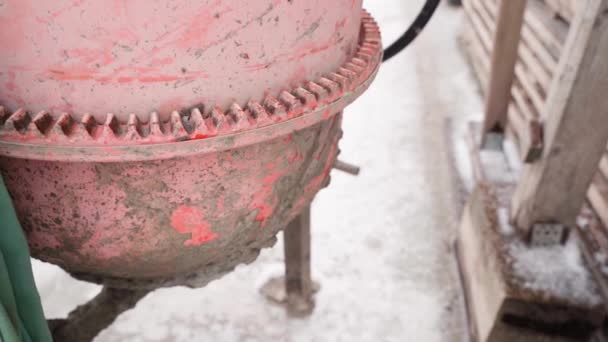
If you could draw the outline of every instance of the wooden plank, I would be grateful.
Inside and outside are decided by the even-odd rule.
[[[528,235],[535,223],[560,223],[568,227],[573,227],[577,216],[584,202],[587,190],[601,158],[604,153],[608,139],[608,122],[604,111],[608,108],[608,51],[608,20],[601,14],[608,9],[608,0],[586,0],[569,33],[556,77],[551,87],[543,116],[546,120],[544,137],[546,147],[542,160],[525,168],[512,201],[512,211],[514,223]]]
[[[546,48],[543,46],[537,46],[535,51],[531,46],[529,41],[539,42],[537,38],[526,38],[526,36],[531,34],[524,24],[522,36],[518,51],[519,59],[519,64],[523,64],[530,71],[528,77],[533,76],[533,83],[538,83],[540,87],[545,89],[549,87],[553,71],[550,67],[544,64],[538,56],[543,54],[536,50]],[[496,17],[496,6],[489,1],[485,0],[476,0],[472,3],[476,8],[487,30],[486,35],[491,39],[495,27]],[[551,60],[551,66],[555,65],[556,61]]]
[[[529,79],[528,74],[521,65],[515,65],[515,74],[519,82],[525,91],[526,97],[530,99],[535,112],[538,113],[542,113],[544,107],[546,102],[546,99],[534,85],[532,81]]]
[[[526,0],[501,0],[492,52],[490,82],[486,101],[484,122],[482,130],[484,138],[487,133],[495,130],[504,131],[507,119],[507,112],[511,96],[511,87],[514,77],[514,70],[518,55],[518,48],[520,40]]]
[[[475,32],[485,51],[490,55],[493,47],[492,36],[493,28],[487,23],[483,21],[479,11],[480,11],[479,7],[477,4],[477,0],[472,1],[472,6],[469,12],[469,17]]]
[[[512,89],[513,98],[514,100],[509,111],[509,124],[514,127],[519,139],[520,155],[522,161],[526,163],[530,163],[535,161],[541,156],[543,147],[542,130],[540,122],[535,114],[533,114],[528,101],[526,101],[519,87],[516,84]]]
[[[529,27],[528,23],[524,22],[527,24],[522,27],[521,37],[524,42],[535,52],[545,68],[552,73],[557,67],[559,55],[555,55],[550,52],[540,38]],[[495,17],[498,10],[495,4],[494,6],[491,1],[486,1],[484,2],[490,11]],[[526,10],[530,7],[526,6]]]
[[[539,113],[536,107],[532,104],[530,100],[526,95],[518,79],[515,84],[512,88],[512,92],[513,100],[519,109],[524,119],[528,120],[539,119]]]
[[[531,75],[533,75],[538,85],[541,89],[548,89],[550,85],[552,78],[552,73],[548,71],[541,63],[526,41],[524,40],[520,46],[519,52],[521,60],[531,72]]]
[[[528,0],[528,6],[526,12],[526,23],[535,34],[539,36],[540,39],[556,59],[558,59],[565,43],[569,28],[567,24],[559,20],[557,20],[548,13],[547,8],[543,0]]]
[[[516,341],[545,342],[549,341],[570,342],[588,341],[594,327],[600,326],[604,316],[601,305],[597,303],[585,303],[575,298],[557,292],[553,293],[549,288],[541,290],[531,289],[527,280],[512,267],[515,255],[511,253],[513,246],[521,246],[515,234],[505,234],[500,218],[500,212],[507,211],[509,194],[511,187],[480,182],[469,197],[462,216],[458,234],[456,250],[467,300],[467,310],[470,318],[473,340],[481,342]],[[557,276],[549,281],[558,284],[568,281]],[[588,327],[588,329],[573,329],[574,323]],[[573,324],[563,324],[571,321]]]
[[[475,14],[470,6],[471,0],[464,0],[463,4],[465,8],[466,19],[464,31],[464,36],[467,53],[476,76],[481,85],[481,89],[484,94],[487,90],[489,70],[489,53],[484,48],[480,37],[476,31],[475,33],[474,21],[473,17]]]

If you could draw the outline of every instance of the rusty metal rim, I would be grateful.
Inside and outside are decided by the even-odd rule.
[[[258,143],[291,133],[329,118],[351,103],[367,89],[377,72],[382,60],[381,38],[378,26],[369,13],[363,10],[360,41],[354,56],[335,72],[329,74],[314,82],[308,82],[290,92],[283,91],[278,99],[268,95],[262,104],[250,100],[245,110],[234,104],[225,112],[216,107],[206,112],[198,108],[193,108],[187,117],[175,111],[168,122],[159,122],[157,113],[152,113],[147,123],[141,124],[133,114],[127,123],[119,123],[113,115],[108,113],[106,123],[98,124],[87,114],[80,122],[75,122],[69,114],[65,114],[54,120],[48,113],[42,112],[31,118],[25,110],[20,109],[9,115],[5,115],[0,106],[0,156],[25,159],[73,162],[116,162],[154,160],[184,157],[235,148]]]

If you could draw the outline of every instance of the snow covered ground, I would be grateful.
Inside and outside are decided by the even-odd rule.
[[[481,104],[475,83],[458,46],[457,37],[461,25],[462,11],[443,4],[429,27],[412,47],[383,66],[376,81],[365,95],[346,111],[341,159],[362,166],[363,172],[358,178],[333,171],[331,186],[320,193],[313,205],[313,277],[323,285],[316,298],[317,305],[314,314],[306,319],[289,319],[282,308],[267,302],[258,292],[262,284],[271,277],[283,273],[282,244],[264,251],[255,263],[245,266],[202,289],[175,288],[159,290],[149,295],[133,310],[124,314],[95,340],[99,342],[132,341],[414,341],[426,342],[466,341],[463,301],[451,244],[455,234],[459,216],[448,157],[450,141],[447,137],[447,119],[451,119],[451,131],[462,132],[466,120],[479,115]],[[35,271],[47,317],[63,317],[74,307],[95,295],[99,287],[73,280],[56,267],[36,261]],[[396,38],[421,7],[423,0],[366,0],[366,6],[379,21],[387,43]]]

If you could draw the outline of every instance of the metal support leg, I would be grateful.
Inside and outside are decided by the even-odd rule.
[[[67,319],[58,319],[49,321],[49,326],[55,341],[70,342],[90,342],[102,331],[113,323],[116,318],[122,313],[134,307],[136,303],[148,294],[151,290],[138,290],[120,289],[104,287],[98,295],[88,302],[78,307],[70,313]]]
[[[310,206],[307,206],[299,216],[290,223],[284,232],[284,248],[286,272],[285,273],[285,282],[287,298],[287,306],[289,314],[298,315],[306,315],[311,314],[314,308],[313,287],[311,276],[311,268],[310,261],[311,253],[310,242],[311,238],[310,231]]]
[[[289,223],[284,232],[285,276],[271,279],[263,286],[261,290],[262,294],[272,301],[277,303],[286,305],[288,314],[292,316],[299,317],[310,315],[314,308],[314,300],[313,296],[319,289],[319,285],[311,280],[310,247],[310,206],[307,206],[298,217]]]

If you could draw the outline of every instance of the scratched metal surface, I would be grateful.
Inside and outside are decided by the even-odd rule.
[[[167,119],[170,112],[202,103],[224,107],[235,101],[243,106],[251,99],[261,100],[266,91],[275,94],[306,79],[315,79],[327,72],[336,70],[352,54],[358,39],[361,0],[316,0],[298,1],[276,0],[107,0],[88,1],[82,0],[2,0],[0,8],[0,88],[3,105],[12,110],[25,106],[34,113],[45,109],[56,117],[66,111],[80,118],[87,112],[103,122],[107,113],[112,113],[125,123],[129,114],[134,113],[146,121],[150,112],[157,111],[162,119]]]

